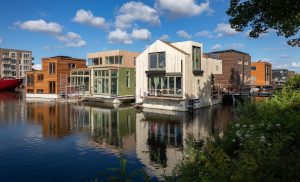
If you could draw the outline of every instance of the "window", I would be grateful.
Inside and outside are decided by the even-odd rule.
[[[71,69],[76,68],[76,65],[73,63],[68,63],[68,68]]]
[[[106,57],[106,64],[123,64],[123,56],[108,56],[110,57]],[[102,58],[101,61],[102,63]]]
[[[192,49],[192,54],[193,66],[193,70],[201,70],[201,48],[199,47],[193,46]]]
[[[158,53],[150,53],[149,56],[149,65],[150,69],[165,69],[165,52],[160,52]]]
[[[49,94],[55,94],[55,89],[56,85],[55,81],[49,81]]]
[[[43,89],[37,89],[37,93],[39,94],[43,94]]]
[[[130,88],[130,71],[126,71],[126,87],[129,88]]]
[[[43,74],[38,74],[38,79],[36,80],[40,81],[44,80]]]
[[[256,66],[251,66],[251,70],[256,70]]]
[[[49,63],[49,74],[55,74],[55,63]]]
[[[148,92],[150,96],[168,96],[181,97],[182,95],[182,80],[181,76],[151,76],[149,77],[148,78]]]
[[[136,57],[134,57],[134,67],[136,64]]]
[[[33,89],[27,89],[27,93],[33,93]]]
[[[99,64],[102,65],[102,57],[98,59],[100,59],[100,60]]]
[[[29,74],[31,75],[27,75],[27,84],[28,86],[32,86],[33,84],[33,75]],[[21,73],[20,71],[20,77],[21,75],[22,71]]]

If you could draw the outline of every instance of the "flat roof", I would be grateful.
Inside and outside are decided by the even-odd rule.
[[[28,50],[15,49],[5,48],[0,48],[0,50],[9,51],[13,51],[26,52],[31,52],[32,54],[32,51]]]
[[[211,52],[209,52],[214,54],[223,53],[234,52],[247,55],[251,56],[250,55],[250,54],[243,52],[232,49],[228,49],[228,50],[217,51]]]

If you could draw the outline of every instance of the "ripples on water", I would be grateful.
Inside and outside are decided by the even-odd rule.
[[[172,170],[182,158],[184,152],[185,140],[188,134],[193,134],[196,139],[203,139],[224,128],[230,119],[232,114],[230,106],[216,106],[197,110],[193,113],[152,110],[145,109],[141,112],[137,112],[131,108],[111,109],[74,104],[47,102],[24,102],[23,92],[6,93],[0,92],[0,181],[88,181],[96,178],[101,179],[99,173],[104,172],[108,168],[118,168],[119,164],[118,158],[121,156],[127,159],[128,165],[128,171],[143,169],[156,180],[161,179],[161,175],[171,174]],[[140,180],[139,176],[134,180]]]

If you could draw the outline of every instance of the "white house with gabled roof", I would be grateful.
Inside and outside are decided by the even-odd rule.
[[[187,111],[190,109],[195,109],[212,105],[220,102],[221,98],[220,94],[214,94],[212,85],[213,81],[213,74],[222,74],[222,61],[203,56],[203,45],[197,42],[189,41],[171,43],[160,40],[157,40],[139,55],[136,59],[136,103],[142,103],[143,107],[150,108],[183,111]]]

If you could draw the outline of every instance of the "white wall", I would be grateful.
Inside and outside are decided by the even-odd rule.
[[[149,70],[149,66],[148,57],[149,53],[158,52],[166,52],[166,73],[178,73],[182,71],[181,68],[181,61],[182,59],[183,64],[186,59],[186,55],[183,53],[175,49],[163,42],[159,40],[157,40],[136,58],[136,90],[137,102],[141,102],[140,97],[144,96],[144,92],[147,92],[147,76],[145,72]]]

